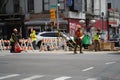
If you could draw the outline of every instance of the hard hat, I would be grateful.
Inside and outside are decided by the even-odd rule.
[[[81,28],[81,26],[79,25],[77,25],[77,28]]]

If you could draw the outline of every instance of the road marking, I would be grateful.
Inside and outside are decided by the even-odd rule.
[[[45,76],[41,75],[34,75],[36,76],[32,76],[27,78],[21,79],[24,80],[30,80],[37,79]]]
[[[115,62],[108,62],[104,64],[107,64],[105,65],[117,63]]]
[[[85,79],[88,80],[98,80],[95,78],[87,78],[89,79]]]
[[[65,77],[60,77],[53,80],[65,80],[70,78],[72,77],[63,76]]]
[[[20,75],[18,74],[10,74],[12,75],[8,75],[6,76],[0,77],[0,80],[10,78],[15,77]]]
[[[90,67],[82,70],[83,72],[93,69],[95,67]]]

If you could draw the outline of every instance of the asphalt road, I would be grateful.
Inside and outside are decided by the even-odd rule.
[[[14,54],[7,52],[0,52],[0,80],[120,80],[120,53],[108,53],[102,54],[98,52],[95,54],[89,53],[91,52],[86,52],[83,54],[73,54],[72,52],[66,53],[58,52],[60,53],[55,52],[49,53],[51,52],[43,53],[39,53],[35,52],[35,53],[30,52],[24,53],[12,53]]]

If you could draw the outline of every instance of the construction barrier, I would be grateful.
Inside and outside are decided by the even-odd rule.
[[[1,39],[0,42],[0,50],[9,50],[10,48],[10,41],[9,40],[5,40]]]
[[[30,38],[26,39],[20,39],[20,46],[22,47],[23,51],[34,50],[33,47],[32,42]],[[1,51],[6,50],[10,50],[11,46],[10,44],[10,40],[5,40],[1,39],[0,42],[0,49]]]
[[[20,44],[24,52],[25,50],[27,52],[29,50],[34,50],[31,39],[29,38],[27,39],[22,39],[20,40]]]
[[[41,43],[40,50],[41,51],[47,51],[60,50],[68,50],[67,47],[68,49],[66,42],[66,40],[62,38],[44,38]]]
[[[47,38],[49,39],[45,38],[44,38],[41,43],[40,51],[47,51],[60,50],[67,50],[65,51],[69,50],[68,45],[67,47],[66,40],[63,38]],[[34,50],[31,39],[30,38],[26,39],[22,38],[24,39],[20,39],[19,42],[20,42],[20,46],[21,46],[23,51],[27,52],[29,50],[35,51]],[[10,43],[10,41],[9,40],[5,40],[1,39],[0,42],[0,50],[9,50],[11,48]]]

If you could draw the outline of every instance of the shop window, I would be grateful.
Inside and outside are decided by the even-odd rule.
[[[28,12],[30,13],[34,13],[34,0],[28,0]]]
[[[19,12],[20,8],[19,2],[20,4],[19,0],[15,0],[13,1],[14,7],[14,12],[17,13]]]
[[[50,7],[50,0],[43,0],[43,11],[49,11]]]

